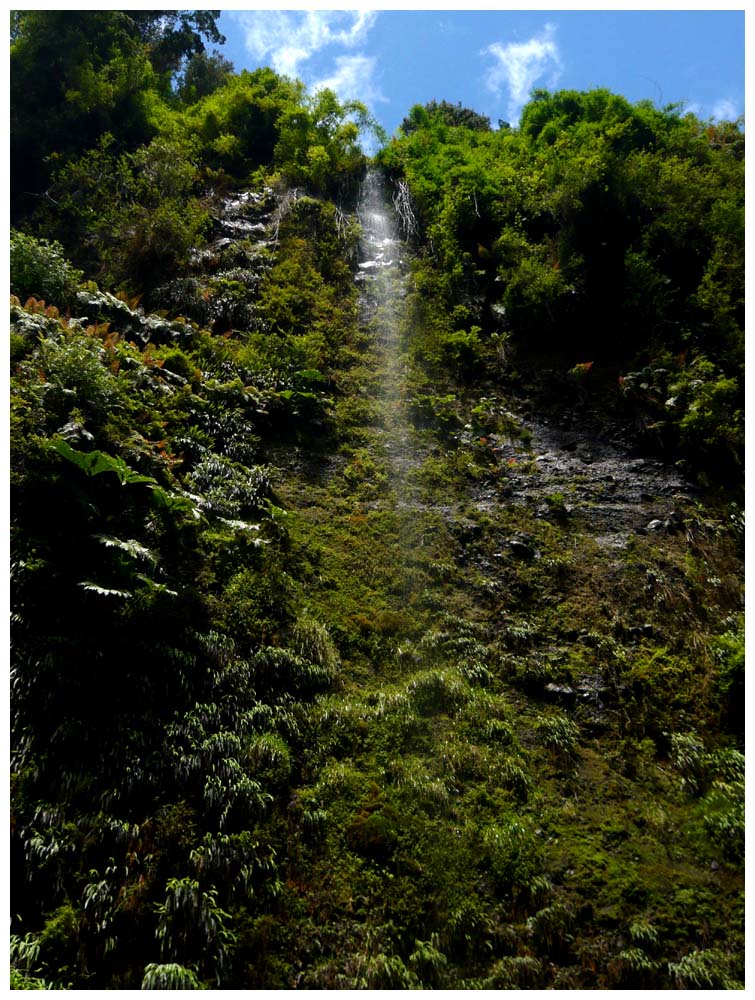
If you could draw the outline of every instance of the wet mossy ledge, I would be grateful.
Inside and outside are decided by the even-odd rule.
[[[535,93],[517,128],[493,131],[483,117],[446,101],[415,108],[371,163],[359,147],[370,114],[266,70],[240,74],[192,48],[179,19],[154,25],[122,12],[17,14],[12,51],[14,116],[37,114],[38,128],[15,131],[14,164],[34,159],[41,199],[14,183],[11,264],[12,703],[12,989],[737,989],[744,988],[744,676],[742,458],[742,129],[598,91]],[[62,23],[110,89],[75,90],[73,60],[44,89],[30,75]],[[182,38],[184,64],[174,91],[165,75]],[[195,12],[194,31],[210,42],[214,12]],[[119,74],[126,52],[138,77],[137,99]]]

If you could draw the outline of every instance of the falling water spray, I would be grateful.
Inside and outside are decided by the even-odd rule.
[[[396,198],[396,192],[379,172],[369,171],[365,178],[360,192],[357,215],[361,227],[360,254],[357,279],[361,287],[362,320],[374,343],[380,380],[379,404],[383,430],[382,443],[398,502],[402,504],[408,501],[407,473],[421,461],[416,452],[413,429],[407,413],[406,396],[406,360],[402,343],[407,291],[407,265],[410,253],[401,232],[406,232]]]

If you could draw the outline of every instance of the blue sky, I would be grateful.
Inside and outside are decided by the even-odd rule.
[[[632,100],[649,99],[660,105],[680,102],[703,118],[732,119],[744,114],[745,85],[744,76],[745,32],[743,10],[385,10],[360,10],[233,10],[222,13],[220,26],[228,40],[222,51],[238,70],[268,65],[282,73],[301,79],[310,89],[329,85],[343,99],[361,99],[390,134],[396,129],[412,105],[434,99],[460,103],[490,117],[494,127],[500,118],[515,124],[532,87],[584,89],[604,86]]]

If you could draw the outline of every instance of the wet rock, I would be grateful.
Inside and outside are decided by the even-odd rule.
[[[508,319],[505,307],[497,303],[495,303],[490,305],[490,310],[495,322],[505,329],[508,327]]]
[[[669,533],[673,533],[681,529],[684,523],[680,514],[676,511],[671,511],[664,520],[664,527]]]
[[[629,639],[638,640],[638,641],[644,638],[651,638],[654,633],[654,629],[651,623],[645,623],[639,626],[633,626],[626,629],[626,634]]]
[[[545,695],[551,700],[566,705],[572,705],[576,702],[577,692],[575,689],[567,685],[561,685],[553,683],[547,683],[544,689]]]
[[[482,526],[478,523],[471,520],[465,519],[463,520],[452,520],[451,527],[453,532],[460,543],[466,543],[480,538],[483,532]]]
[[[536,554],[535,549],[530,540],[525,536],[519,536],[507,540],[507,544],[512,554],[518,558],[525,560],[530,560],[534,558]]]

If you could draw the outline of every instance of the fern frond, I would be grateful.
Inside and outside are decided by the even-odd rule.
[[[114,536],[99,534],[92,536],[99,542],[105,546],[111,548],[116,548],[134,559],[140,559],[149,562],[152,566],[156,566],[158,561],[158,557],[153,551],[134,539],[120,539]]]
[[[92,581],[81,581],[78,585],[86,591],[96,593],[103,596],[114,597],[125,599],[129,599],[133,596],[131,592],[117,589],[104,587]]]

